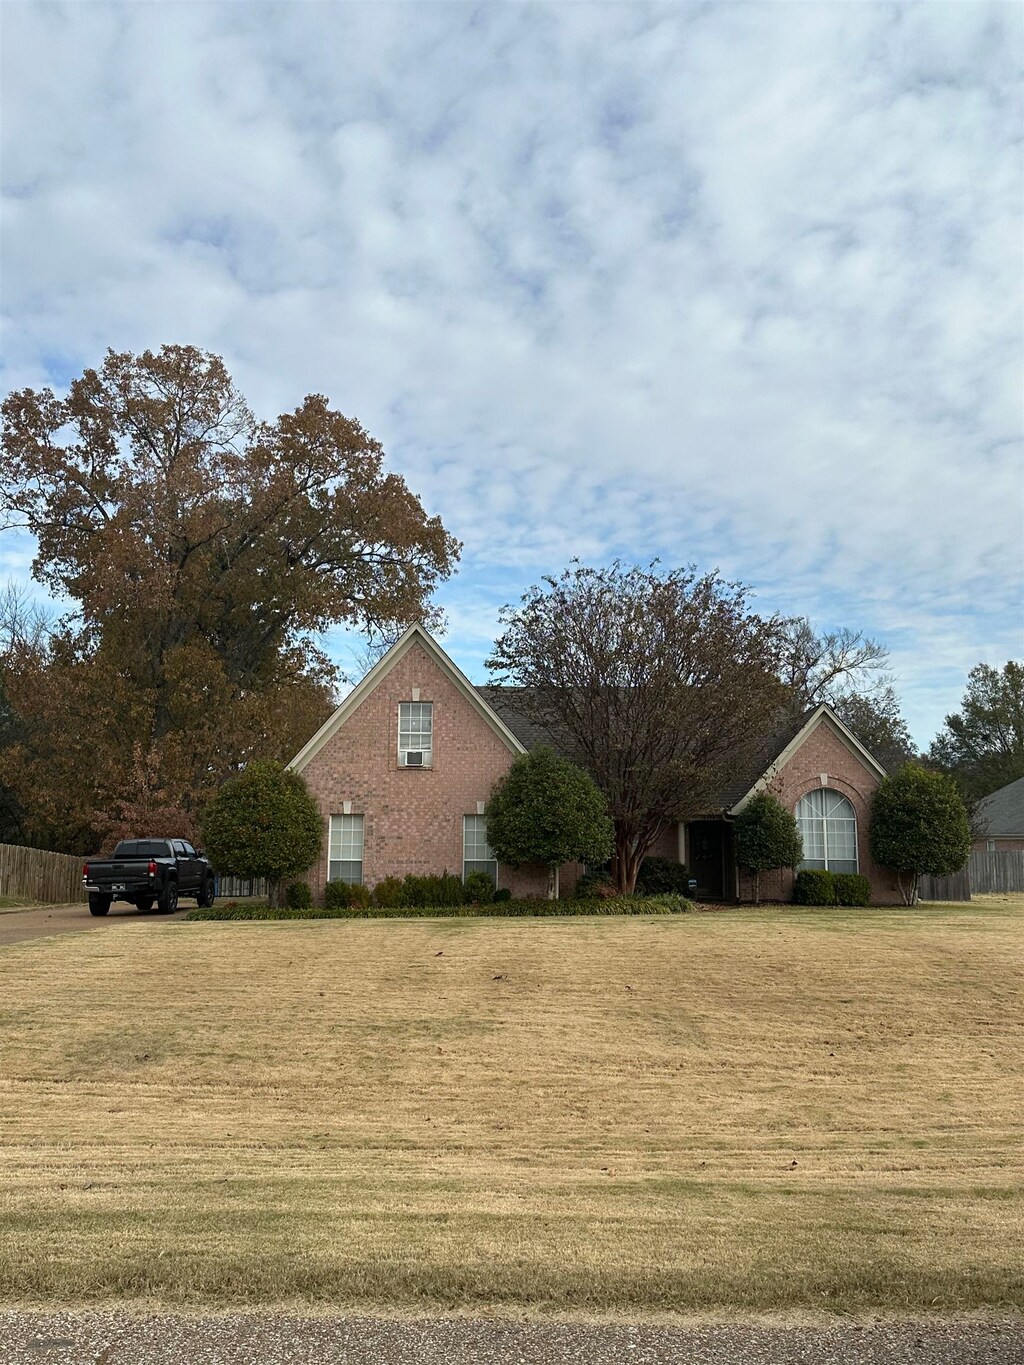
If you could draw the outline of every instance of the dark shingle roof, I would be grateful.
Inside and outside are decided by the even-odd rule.
[[[812,708],[797,716],[785,720],[737,754],[731,768],[733,773],[709,808],[708,814],[731,809],[754,785],[778,756],[802,729],[816,708]],[[477,687],[478,691],[520,742],[529,750],[545,744],[566,752],[569,746],[558,742],[551,732],[534,720],[523,707],[525,688],[484,685]]]
[[[994,837],[1013,837],[1024,838],[1024,776],[1006,785],[982,800],[978,805],[976,819],[978,827],[984,829],[986,835]]]

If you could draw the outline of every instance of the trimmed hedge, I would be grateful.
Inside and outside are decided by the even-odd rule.
[[[834,874],[826,870],[816,869],[803,869],[796,875],[794,887],[794,903],[806,905],[833,905],[837,903]]]
[[[689,871],[685,866],[668,858],[657,856],[648,856],[642,859],[636,881],[636,895],[656,895],[670,893],[686,896],[689,889]]]
[[[668,894],[654,897],[623,897],[612,900],[580,901],[509,900],[483,905],[398,907],[367,906],[363,907],[313,907],[303,910],[228,902],[191,911],[185,917],[185,921],[262,921],[308,919],[386,919],[454,917],[550,917],[608,915],[619,916],[680,914],[695,910],[693,903],[684,897]]]
[[[861,874],[839,873],[833,875],[836,899],[836,903],[841,906],[866,906],[870,904],[871,898],[871,888],[869,878]]]

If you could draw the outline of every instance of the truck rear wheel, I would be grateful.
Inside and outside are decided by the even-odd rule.
[[[159,894],[158,899],[158,908],[161,913],[169,914],[176,912],[178,901],[178,889],[175,881],[169,880]]]
[[[104,916],[108,914],[113,897],[93,893],[89,893],[89,908],[91,916]]]

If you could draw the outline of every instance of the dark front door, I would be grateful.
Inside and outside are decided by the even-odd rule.
[[[689,873],[697,880],[697,897],[709,900],[721,900],[724,893],[724,843],[725,827],[722,821],[699,821],[688,824],[687,829]]]

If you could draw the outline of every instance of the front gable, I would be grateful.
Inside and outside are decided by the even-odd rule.
[[[301,773],[323,747],[333,739],[350,718],[408,656],[411,651],[418,650],[424,655],[423,670],[426,677],[436,670],[463,700],[484,722],[515,756],[526,751],[523,746],[452,660],[421,625],[415,624],[408,629],[393,647],[389,649],[287,766]],[[405,700],[413,700],[411,693]]]

